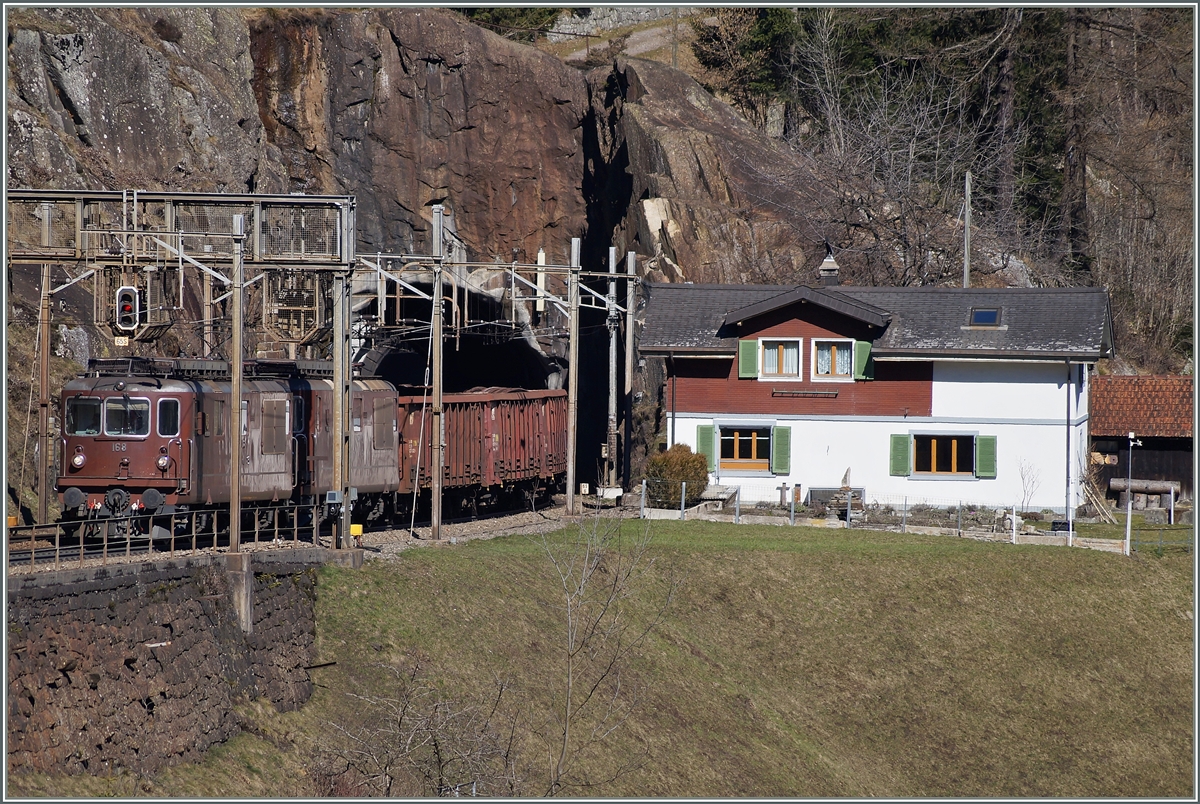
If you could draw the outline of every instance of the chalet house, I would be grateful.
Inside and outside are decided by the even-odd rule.
[[[640,352],[666,358],[668,439],[709,456],[710,482],[743,486],[743,498],[778,499],[773,487],[837,488],[848,468],[852,487],[865,489],[866,500],[938,499],[1008,507],[1019,502],[1060,511],[1084,502],[1080,481],[1088,467],[1088,370],[1113,350],[1108,293],[1102,289],[982,289],[970,288],[649,284]]]
[[[1092,379],[1089,431],[1092,451],[1090,459],[1100,487],[1112,497],[1117,496],[1115,492],[1108,492],[1111,478],[1126,478],[1129,474],[1129,432],[1134,432],[1141,445],[1134,447],[1132,474],[1135,479],[1179,482],[1181,499],[1193,498],[1194,491],[1193,464],[1193,378],[1189,376],[1097,376]]]

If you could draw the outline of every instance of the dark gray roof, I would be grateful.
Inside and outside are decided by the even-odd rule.
[[[730,326],[800,301],[810,302],[871,325],[882,327],[886,325],[891,317],[888,311],[827,288],[823,289],[799,286],[760,302],[730,312],[723,323]]]
[[[755,316],[805,297],[868,324],[877,316],[887,323],[883,334],[874,341],[873,354],[877,359],[943,356],[1094,360],[1112,353],[1112,325],[1107,291],[1099,288],[956,288],[914,287],[900,288],[839,286],[801,289],[795,286],[647,284],[648,301],[640,349],[648,354],[705,355],[732,355],[736,349],[735,337],[719,337],[733,331],[723,325]],[[999,308],[1001,317],[1000,327],[970,327],[972,308]]]
[[[732,311],[763,302],[793,290],[793,286],[691,284],[671,283],[649,283],[644,286],[647,297],[645,320],[639,347],[645,353],[708,354],[733,354],[736,350],[736,337],[726,338],[718,337],[727,315]]]

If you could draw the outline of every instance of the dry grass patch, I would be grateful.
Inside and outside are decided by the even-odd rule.
[[[660,567],[684,579],[670,610],[623,678],[640,702],[631,720],[581,760],[594,796],[935,796],[1186,797],[1192,793],[1193,570],[1191,556],[1128,558],[1094,551],[984,543],[943,537],[855,531],[655,522],[654,551]],[[519,741],[527,792],[537,794],[549,760],[531,732],[553,710],[561,684],[560,621],[552,569],[535,540],[513,537],[403,553],[394,561],[375,561],[358,572],[328,567],[321,574],[318,603],[319,660],[337,663],[315,671],[317,693],[301,712],[246,714],[262,737],[246,735],[210,757],[197,777],[172,776],[176,794],[216,789],[199,781],[236,771],[239,786],[226,794],[265,793],[270,767],[294,767],[310,753],[330,724],[362,719],[362,695],[387,693],[384,669],[419,657],[441,697],[462,702],[486,700],[499,680],[509,684],[505,705],[525,730]],[[295,772],[287,784],[303,787],[306,779]],[[624,762],[630,772],[607,781]],[[634,615],[654,612],[648,599]]]

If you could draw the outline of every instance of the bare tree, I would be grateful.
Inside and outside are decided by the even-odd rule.
[[[558,656],[562,666],[554,706],[541,733],[548,765],[545,795],[556,795],[568,789],[582,790],[614,779],[634,768],[634,763],[623,762],[599,778],[580,770],[580,760],[628,720],[638,703],[638,689],[629,676],[630,667],[651,631],[661,623],[679,582],[661,578],[650,554],[651,535],[647,527],[630,537],[620,518],[586,517],[573,537],[559,542],[542,535],[540,545],[553,566],[561,598],[554,606],[561,615]],[[661,596],[647,604],[657,586]]]
[[[1041,472],[1034,463],[1023,458],[1018,461],[1018,470],[1022,488],[1022,496],[1021,511],[1027,510],[1032,499],[1041,485]]]
[[[327,789],[318,792],[337,795],[409,796],[518,795],[525,777],[516,764],[517,720],[502,709],[508,685],[497,682],[493,699],[482,702],[460,702],[444,696],[435,686],[424,681],[425,669],[415,657],[408,666],[375,666],[389,677],[394,690],[391,695],[369,695],[348,691],[344,693],[364,716],[351,722],[329,722],[325,738],[317,749],[318,776],[327,780]]]

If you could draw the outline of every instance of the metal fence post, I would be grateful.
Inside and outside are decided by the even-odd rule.
[[[795,494],[793,493],[789,495],[789,524],[793,526],[795,525]]]
[[[907,521],[907,495],[903,499],[902,517],[901,530],[902,533],[906,533]]]
[[[681,496],[680,519],[681,521],[686,519],[686,481],[681,481]]]
[[[960,500],[957,507],[957,534],[960,538],[962,535],[962,501]]]
[[[740,525],[740,492],[741,488],[740,485],[736,487],[735,496],[735,524]]]
[[[1017,544],[1017,507],[1014,503],[1012,510],[1012,544]]]
[[[647,480],[643,478],[641,485],[641,495],[640,518],[645,519],[646,515],[647,487]]]

